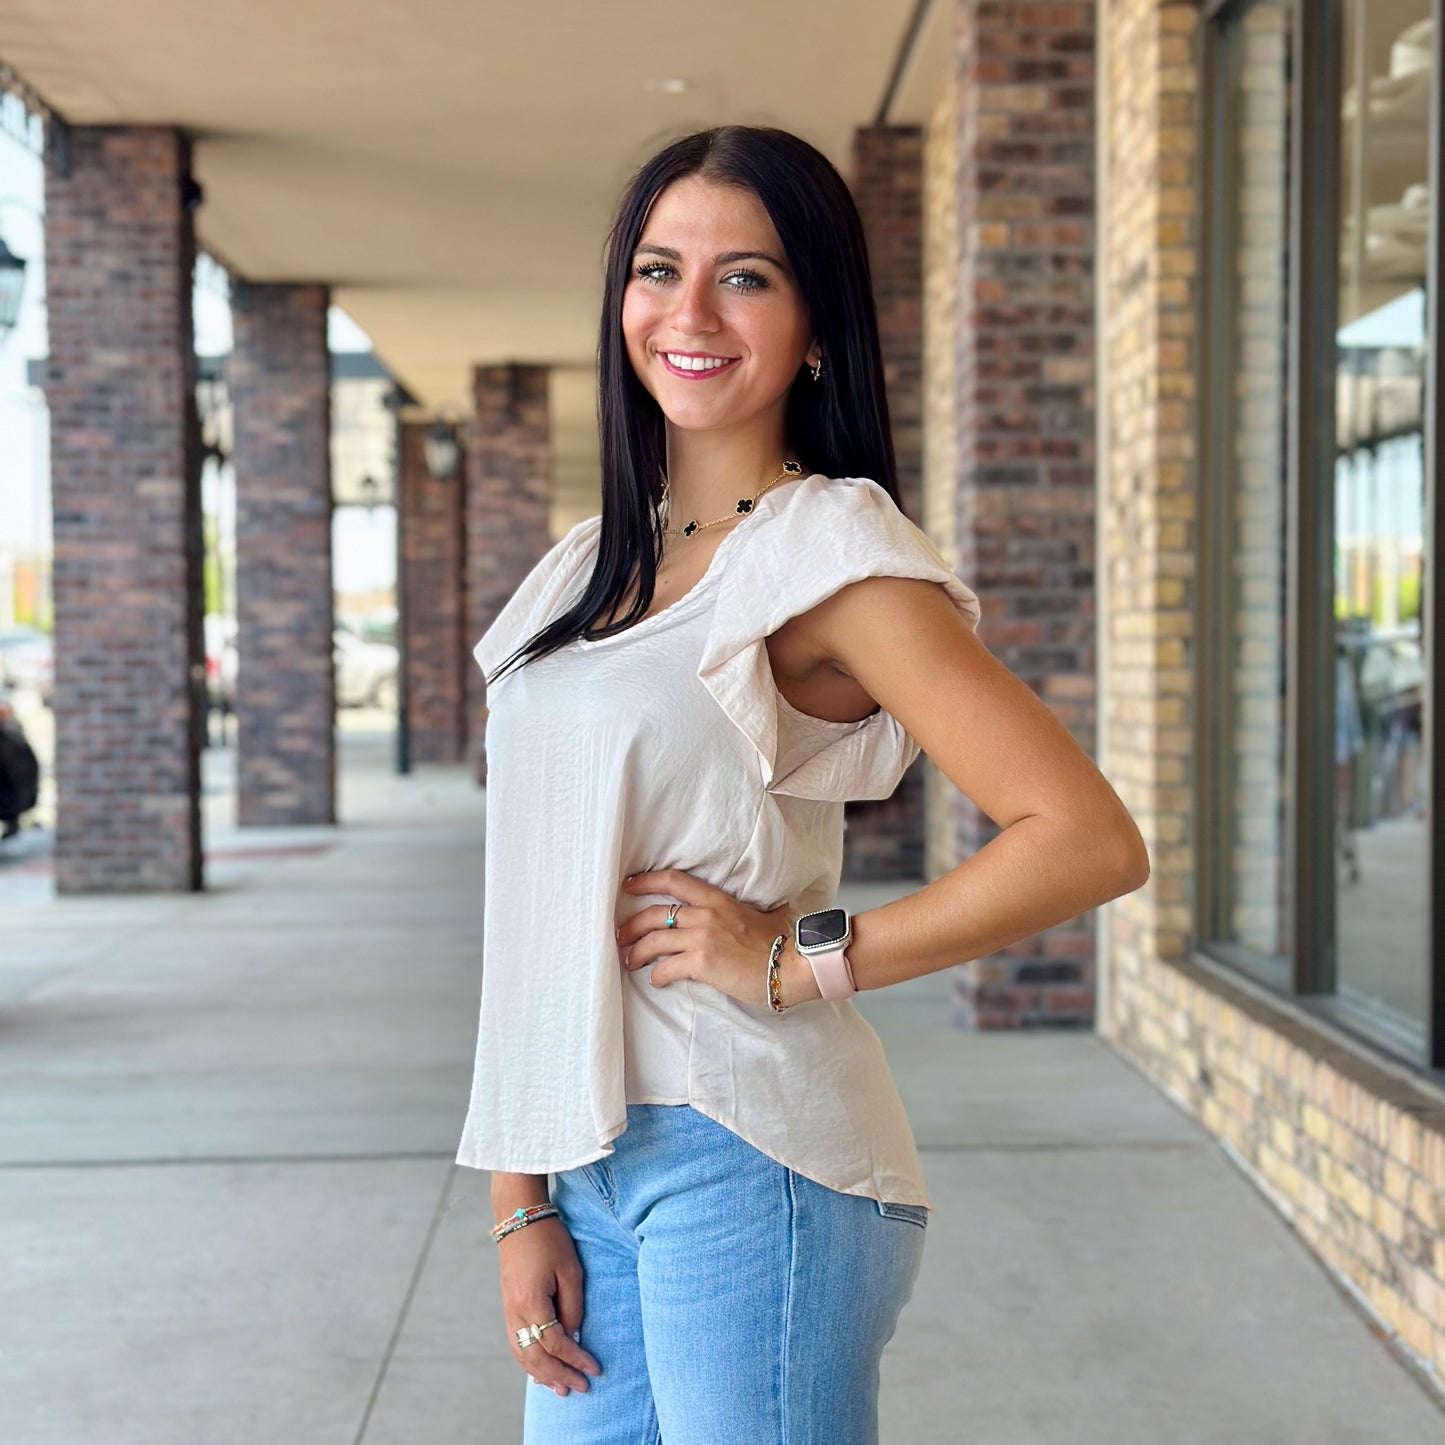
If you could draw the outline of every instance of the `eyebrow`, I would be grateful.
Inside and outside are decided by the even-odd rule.
[[[713,265],[725,265],[748,259],[760,259],[768,262],[786,273],[788,269],[784,263],[768,253],[757,251],[729,251],[717,253],[713,258]],[[633,255],[654,254],[672,260],[681,260],[680,253],[672,248],[650,243],[638,245]]]

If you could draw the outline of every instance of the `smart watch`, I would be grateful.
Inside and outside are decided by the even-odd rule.
[[[851,921],[846,909],[830,908],[802,915],[796,922],[794,928],[795,945],[799,954],[807,958],[824,999],[845,999],[857,991],[845,950],[851,939]]]

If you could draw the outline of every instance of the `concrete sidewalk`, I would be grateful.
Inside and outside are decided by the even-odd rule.
[[[392,778],[383,737],[344,735],[343,827],[242,834],[229,827],[223,755],[208,756],[211,890],[206,895],[53,901],[41,850],[0,870],[0,1442],[19,1445],[489,1445],[519,1441],[523,1385],[500,1315],[486,1175],[452,1166],[469,1084],[480,975],[484,799],[455,769]],[[1445,1440],[1445,1415],[1215,1143],[1091,1035],[972,1035],[951,1026],[945,978],[937,975],[863,997],[909,1105],[934,1201],[923,1276],[884,1359],[883,1440],[889,1445],[1415,1445]],[[892,896],[884,890],[850,890],[855,910]]]

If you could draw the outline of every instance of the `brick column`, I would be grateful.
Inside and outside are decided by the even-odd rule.
[[[922,526],[923,401],[922,270],[922,196],[923,130],[916,126],[875,126],[854,132],[851,190],[864,224],[877,308],[900,495],[905,513]],[[848,805],[843,874],[844,880],[922,879],[926,761],[920,757],[888,800],[855,802]]]
[[[469,428],[466,463],[466,607],[469,652],[525,576],[552,545],[549,521],[551,487],[547,366],[505,364],[474,368],[474,409]],[[485,758],[483,749],[485,688],[480,669],[470,659],[467,666],[467,713],[471,728],[469,748],[479,782],[485,783]]]
[[[463,760],[466,746],[465,667],[473,666],[464,626],[465,467],[461,464],[451,479],[435,480],[426,468],[424,442],[430,423],[408,422],[401,427],[401,511],[405,645],[407,702],[412,761],[420,763],[453,763]]]
[[[238,821],[240,825],[328,824],[335,821],[335,762],[330,450],[330,367],[327,337],[328,288],[320,284],[239,285],[234,306],[234,347],[227,370],[235,417],[234,461],[237,493],[238,733]]]
[[[200,605],[199,455],[191,301],[194,234],[185,194],[190,184],[190,145],[172,127],[70,127],[68,157],[47,167],[45,216],[49,355],[46,388],[50,417],[54,528],[55,708],[57,793],[56,886],[58,893],[198,889],[202,884],[199,759],[203,716]]]
[[[1047,701],[1088,753],[1095,746],[1094,191],[1094,5],[1091,0],[1045,5],[1014,0],[955,0],[955,226],[958,272],[951,401],[944,424],[954,427],[952,540],[960,573],[980,594],[984,611],[980,633],[991,650]],[[955,972],[955,999],[964,1020],[981,1027],[1093,1021],[1094,919],[1087,915]],[[997,829],[952,789],[954,858],[969,856],[993,837]]]
[[[1324,1079],[1324,1067],[1269,1078],[1269,1068],[1282,1069],[1292,1049],[1282,1045],[1248,1057],[1268,1061],[1264,1086],[1234,1063],[1232,1049],[1244,1051],[1249,1020],[1229,1031],[1227,1012],[1184,984],[1172,965],[1188,964],[1193,926],[1194,849],[1203,843],[1194,809],[1193,727],[1197,658],[1193,639],[1199,476],[1195,461],[1198,269],[1222,217],[1196,214],[1201,165],[1195,44],[1199,18],[1194,4],[1112,0],[1103,46],[1108,66],[1106,250],[1106,494],[1109,637],[1104,679],[1111,780],[1140,826],[1152,858],[1147,887],[1112,904],[1112,958],[1099,1032],[1186,1106],[1257,1164],[1259,1139],[1272,1140],[1267,1114],[1275,1109],[1300,1117],[1292,1090]],[[1248,45],[1267,47],[1259,74],[1280,74],[1284,43],[1272,7],[1261,7],[1241,33]],[[1278,191],[1248,173],[1250,215],[1264,207],[1266,239]],[[1251,360],[1275,360],[1277,321],[1251,337]],[[1248,1138],[1222,1127],[1217,1105],[1245,1116]],[[1283,489],[1284,461],[1268,453],[1262,469]],[[1267,122],[1255,130],[1261,163],[1274,136]],[[1355,1129],[1376,1119],[1361,1107],[1348,1122]],[[1189,1049],[1201,1048],[1210,1068],[1198,1067]],[[1242,1077],[1249,1087],[1230,1093],[1226,1081]],[[1225,1081],[1210,1100],[1209,1073]],[[1218,625],[1236,630],[1239,620],[1225,615]],[[1255,646],[1272,646],[1273,628]],[[1350,1248],[1365,1249],[1351,1231]]]

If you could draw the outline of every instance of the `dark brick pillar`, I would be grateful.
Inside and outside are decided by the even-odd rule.
[[[522,580],[552,544],[549,523],[551,489],[547,366],[513,365],[483,365],[474,370],[474,404],[467,444],[467,545],[466,574],[468,650],[483,633]],[[480,669],[470,659],[466,670],[468,718],[471,724],[469,747],[479,782],[485,783],[485,758],[483,749],[485,689]]]
[[[401,510],[405,644],[407,703],[412,761],[450,763],[463,760],[466,746],[466,666],[474,667],[464,626],[465,465],[460,465],[451,479],[435,480],[426,469],[424,446],[428,423],[403,423],[401,431]]]
[[[328,288],[323,285],[266,283],[238,285],[234,308],[234,346],[227,371],[234,411],[234,460],[237,493],[238,733],[238,821],[240,825],[328,824],[335,821],[335,692],[333,658],[332,509],[330,467],[330,369],[327,335]]]
[[[187,199],[191,150],[185,137],[169,127],[70,127],[67,150],[47,166],[45,218],[49,355],[46,388],[50,417],[53,498],[57,821],[55,886],[60,893],[198,889],[202,882],[199,804],[203,674],[200,617],[199,442],[194,403],[195,369],[191,303],[194,239]]]
[[[1094,192],[1095,61],[1093,0],[1052,5],[1006,0],[955,0],[958,155],[957,230],[962,242],[956,353],[957,474],[955,531],[961,574],[981,594],[981,635],[994,654],[1035,689],[1092,755],[1095,743]],[[1094,934],[1092,914],[955,971],[955,999],[965,1020],[983,1028],[1041,1023],[1090,1024],[1093,1016]],[[955,792],[957,856],[968,857],[996,834],[990,821]]]
[[[923,131],[917,126],[878,126],[854,132],[851,189],[865,228],[877,308],[901,500],[908,517],[922,525],[923,403],[922,268],[922,193]],[[922,879],[924,871],[924,766],[922,759],[907,772],[891,799],[848,804],[843,873],[844,880]]]

